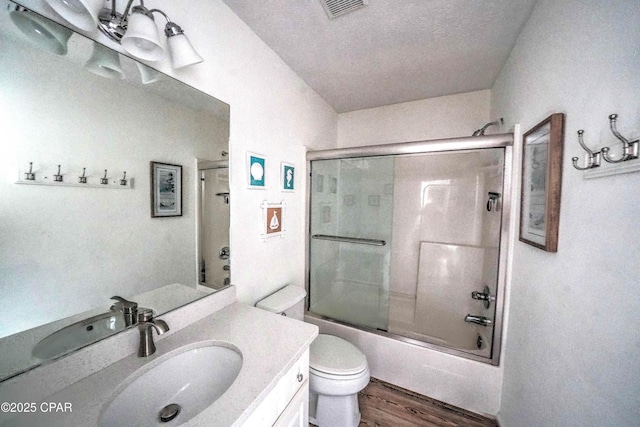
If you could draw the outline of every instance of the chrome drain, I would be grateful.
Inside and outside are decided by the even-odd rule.
[[[159,414],[159,418],[160,422],[168,422],[176,418],[180,412],[181,408],[178,404],[169,404],[162,409]]]

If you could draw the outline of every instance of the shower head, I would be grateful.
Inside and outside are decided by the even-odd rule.
[[[486,129],[491,126],[493,125],[502,126],[504,123],[503,118],[501,118],[497,120],[486,124],[481,128],[473,132],[472,136],[483,136]]]

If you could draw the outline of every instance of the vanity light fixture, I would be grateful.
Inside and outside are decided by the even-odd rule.
[[[104,0],[46,0],[49,5],[64,19],[74,26],[86,31],[90,31],[97,26],[103,34],[113,41],[121,44],[125,51],[136,58],[147,61],[160,61],[166,56],[165,45],[159,35],[158,28],[155,22],[153,14],[158,13],[165,17],[167,21],[164,30],[171,56],[173,68],[180,68],[202,62],[203,60],[194,49],[181,27],[170,20],[166,13],[158,9],[149,9],[144,6],[144,0],[139,0],[139,5],[133,5],[134,0],[128,0],[123,13],[117,11],[117,0],[111,0],[111,8],[103,8]]]
[[[103,6],[104,0],[49,0],[45,2],[61,17],[69,23],[79,29],[86,31],[92,31],[96,24],[97,26],[98,15]]]
[[[65,55],[67,52],[67,43],[72,34],[71,30],[45,18],[21,6],[16,6],[10,13],[10,17],[12,21],[20,31],[39,47],[49,52],[59,55]]]

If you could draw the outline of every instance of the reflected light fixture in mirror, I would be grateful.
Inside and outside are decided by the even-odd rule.
[[[160,38],[153,14],[158,13],[164,16],[167,21],[165,28],[165,34],[172,59],[172,68],[178,68],[199,63],[204,61],[196,52],[180,26],[170,20],[166,13],[158,9],[149,9],[144,6],[144,0],[139,0],[140,5],[132,6],[134,0],[128,0],[123,13],[117,12],[117,0],[112,0],[110,9],[102,7],[104,0],[45,0],[50,7],[71,24],[83,30],[90,31],[96,26],[110,39],[121,44],[124,49],[135,58],[147,61],[160,61],[166,56],[165,47]],[[92,25],[87,26],[87,22],[91,21]]]
[[[118,53],[98,43],[94,42],[93,51],[92,55],[84,67],[91,72],[102,77],[114,79],[124,79],[125,75],[121,67]]]
[[[141,81],[144,85],[156,82],[161,79],[161,74],[156,70],[136,61],[136,65],[139,70],[141,78]]]
[[[42,17],[21,6],[17,6],[10,13],[11,19],[18,29],[40,48],[57,55],[65,55],[67,52],[67,43],[72,34],[72,31],[60,25]]]

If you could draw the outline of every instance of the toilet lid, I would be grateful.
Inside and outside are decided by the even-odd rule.
[[[319,334],[311,344],[310,353],[310,369],[335,375],[351,375],[359,373],[366,369],[367,363],[365,355],[357,348],[347,341],[336,336],[324,334]]]

